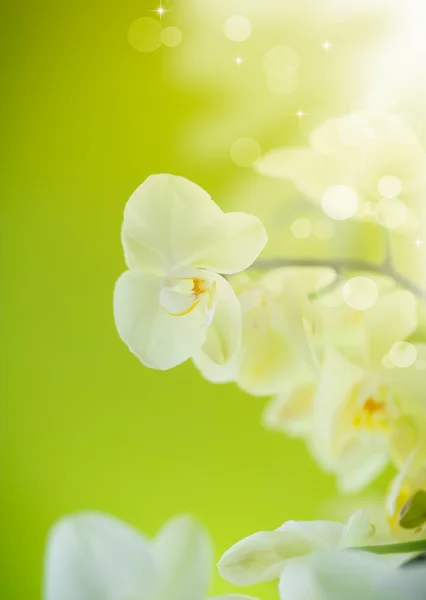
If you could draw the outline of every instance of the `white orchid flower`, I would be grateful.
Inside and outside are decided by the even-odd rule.
[[[243,213],[224,213],[201,187],[183,178],[170,175],[155,175],[148,178],[131,196],[125,208],[122,236],[126,264],[129,268],[117,281],[114,296],[114,315],[119,334],[132,351],[147,366],[159,369],[169,369],[187,360],[202,348],[215,363],[224,364],[233,356],[240,344],[241,328],[240,307],[231,286],[220,274],[234,274],[250,266],[265,246],[267,238],[263,225],[256,217]]]
[[[319,205],[323,202],[325,193],[335,186],[343,186],[350,189],[356,194],[357,202],[354,213],[357,218],[371,218],[371,212],[364,210],[367,202],[377,203],[382,197],[399,197],[408,205],[415,208],[420,207],[419,191],[424,190],[426,163],[426,154],[416,135],[399,116],[383,113],[358,112],[333,118],[320,125],[311,133],[309,148],[283,148],[272,150],[259,160],[256,166],[258,171],[265,175],[277,178],[289,179],[309,200]],[[341,203],[346,198],[342,190]]]
[[[271,270],[260,278],[231,281],[236,292],[242,311],[242,345],[230,365],[217,366],[202,349],[194,358],[194,362],[205,378],[215,383],[230,381],[235,381],[241,389],[253,395],[271,395],[281,392],[289,386],[289,382],[314,380],[316,373],[315,358],[309,341],[309,328],[311,308],[308,299],[308,293],[315,290],[317,284],[328,270],[324,269],[309,269],[283,268]]]
[[[312,343],[321,364],[319,379],[289,378],[282,390],[266,407],[263,418],[264,424],[269,428],[306,438],[316,458],[325,469],[337,474],[339,486],[343,491],[350,492],[360,490],[381,471],[392,457],[399,467],[412,450],[414,442],[408,443],[407,433],[398,425],[410,415],[426,415],[426,407],[423,397],[426,382],[425,375],[414,363],[408,368],[400,368],[390,363],[388,353],[395,345],[408,337],[415,331],[418,321],[415,299],[410,292],[402,290],[383,290],[370,310],[356,311],[347,306],[330,307],[320,301],[315,302],[313,325],[314,331]],[[426,353],[426,344],[414,344],[412,349],[420,357]]]
[[[426,225],[426,216],[423,199],[426,193],[426,152],[416,135],[400,117],[392,114],[363,111],[333,118],[315,128],[311,134],[309,147],[274,149],[264,155],[255,165],[260,174],[291,181],[303,196],[324,211],[327,216],[339,221],[351,218],[356,220],[376,224],[376,228],[362,229],[365,236],[373,235],[377,244],[383,245],[383,235],[378,229],[385,231],[392,254],[394,267],[422,285],[426,283],[426,245],[422,244]],[[369,243],[374,249],[375,241]],[[359,248],[366,252],[370,248]]]
[[[390,561],[384,560],[384,557],[366,552],[349,551],[345,552],[329,551],[313,555],[305,569],[305,580],[301,587],[301,594],[294,596],[299,600],[372,600],[424,600],[426,596],[426,568],[422,565],[409,565],[398,568]],[[282,600],[292,597],[285,594],[286,590],[282,586],[280,590]],[[303,595],[303,585],[311,590],[311,595]],[[301,573],[295,570],[299,581]]]
[[[347,316],[342,320],[340,311],[335,311],[336,324],[329,315],[325,323],[326,350],[324,355],[318,384],[311,398],[311,417],[314,424],[308,436],[308,442],[316,458],[325,469],[336,474],[341,492],[354,492],[360,490],[377,476],[393,457],[398,467],[412,450],[405,435],[400,435],[398,423],[408,416],[426,416],[426,405],[423,398],[426,380],[424,372],[416,368],[416,362],[403,368],[393,365],[388,355],[394,346],[409,337],[415,330],[418,322],[415,300],[410,292],[397,290],[381,294],[373,307],[364,311],[354,311],[346,307]],[[411,349],[419,358],[426,353],[426,344],[413,344]],[[340,338],[352,338],[351,329],[354,333],[355,343],[349,347]]]
[[[319,383],[313,401],[313,417],[316,427],[312,428],[309,442],[315,456],[325,469],[336,474],[341,491],[350,493],[361,490],[380,473],[392,458],[407,456],[412,447],[411,443],[405,436],[399,425],[408,415],[414,422],[426,414],[426,407],[422,398],[424,391],[424,380],[414,366],[404,369],[392,370],[392,377],[386,367],[364,370],[346,359],[334,349],[330,347],[326,354]]]
[[[232,583],[241,586],[249,585],[279,578],[282,597],[286,600],[311,600],[315,597],[310,595],[311,589],[305,586],[306,580],[307,562],[313,553],[330,549],[353,547],[361,545],[373,535],[374,530],[365,511],[360,510],[353,514],[346,525],[331,521],[288,521],[281,527],[273,531],[261,531],[241,540],[224,553],[218,564],[219,570],[223,578]]]
[[[81,513],[61,519],[51,530],[47,544],[43,596],[43,600],[205,600],[211,574],[212,554],[210,540],[204,529],[189,517],[181,516],[169,520],[152,541],[129,525],[114,518],[100,513]],[[243,595],[232,594],[218,596],[216,600],[257,600]]]

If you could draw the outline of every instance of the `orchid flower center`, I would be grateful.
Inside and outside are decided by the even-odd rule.
[[[167,278],[160,295],[160,302],[163,309],[170,315],[176,317],[181,317],[187,315],[199,306],[203,309],[206,315],[207,325],[210,323],[213,316],[216,297],[216,283],[214,280],[210,282],[205,278],[200,276],[189,277]]]
[[[378,389],[377,392],[370,394],[362,400],[362,404],[358,408],[353,419],[353,425],[357,428],[367,430],[374,433],[380,433],[388,430],[393,416],[391,404],[387,400],[387,395],[385,391]]]

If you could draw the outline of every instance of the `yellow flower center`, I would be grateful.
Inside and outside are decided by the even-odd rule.
[[[175,278],[171,278],[166,281],[161,293],[160,300],[162,308],[170,315],[177,317],[184,316],[192,312],[200,303],[204,299],[206,299],[205,307],[206,314],[211,318],[211,314],[214,308],[214,303],[216,296],[216,281],[210,283],[204,278],[196,276],[195,277]]]
[[[389,415],[385,401],[379,401],[372,397],[368,397],[364,402],[361,408],[355,416],[353,422],[354,426],[358,428],[363,428],[371,430],[388,430]]]

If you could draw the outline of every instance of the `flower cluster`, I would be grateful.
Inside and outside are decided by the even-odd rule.
[[[367,220],[385,231],[385,261],[379,264],[356,259],[258,258],[268,242],[265,228],[258,218],[247,213],[224,213],[203,189],[187,180],[173,175],[153,175],[134,192],[125,208],[122,239],[128,270],[118,279],[114,294],[114,315],[119,335],[145,366],[165,370],[191,359],[201,374],[212,383],[235,382],[243,391],[256,396],[270,396],[263,413],[264,427],[303,439],[323,469],[334,474],[341,492],[357,492],[369,484],[391,462],[398,472],[390,483],[384,509],[389,526],[385,541],[401,538],[397,544],[384,545],[363,509],[356,511],[345,525],[332,521],[287,522],[274,531],[261,531],[244,538],[225,552],[217,565],[222,578],[239,587],[276,579],[281,600],[382,600],[425,599],[426,570],[411,553],[426,548],[426,339],[424,335],[424,278],[414,269],[412,278],[401,274],[393,262],[395,247],[413,234],[417,235],[423,217],[417,201],[424,185],[425,155],[398,118],[356,115],[331,120],[312,133],[311,148],[272,151],[257,162],[259,172],[292,180],[301,194],[320,205],[330,218]],[[204,600],[208,594],[212,556],[210,540],[203,528],[190,517],[175,517],[168,522],[152,540],[118,520],[99,513],[84,513],[62,518],[52,529],[47,544],[43,595],[45,600]],[[249,596],[231,593],[216,600],[257,600]]]
[[[102,513],[81,513],[63,518],[52,527],[47,544],[43,590],[43,599],[51,600],[206,600],[211,575],[212,551],[210,539],[205,530],[189,516],[177,516],[168,521],[152,540],[123,522]],[[401,600],[423,600],[426,587],[426,571],[422,565],[398,568],[400,561],[391,561],[388,556],[379,556],[354,549],[366,539],[371,540],[375,532],[362,511],[353,515],[346,525],[327,521],[299,522],[291,521],[274,531],[258,532],[239,542],[225,553],[217,565],[223,578],[238,586],[279,579],[279,595],[282,600]],[[258,600],[245,594],[232,593],[211,598],[209,600]]]
[[[426,486],[426,341],[417,335],[423,307],[415,284],[404,287],[389,265],[368,272],[369,264],[349,265],[310,261],[256,260],[268,241],[265,230],[258,218],[242,213],[223,213],[203,189],[182,178],[169,175],[155,175],[143,183],[130,198],[125,210],[122,237],[128,270],[117,281],[114,298],[114,311],[119,335],[146,366],[166,370],[190,358],[205,378],[214,383],[234,382],[245,391],[256,396],[273,396],[264,409],[263,424],[268,428],[305,439],[309,450],[324,470],[335,474],[340,491],[347,493],[363,490],[391,461],[398,471],[385,504],[389,525],[396,535],[423,536],[422,525],[401,528],[401,516],[414,496]],[[408,198],[414,198],[421,178],[415,166],[423,162],[418,147],[403,129],[399,120],[379,121],[377,128],[384,138],[377,140],[368,122],[358,115],[327,123],[312,135],[313,150],[274,151],[260,161],[258,168],[280,176],[293,177],[311,198],[326,194],[333,180],[327,180],[327,173],[341,173],[335,163],[344,163],[338,143],[342,135],[353,153],[373,144],[372,156],[377,155],[377,143],[386,146],[385,165],[371,174],[371,179],[389,171],[396,150],[390,144],[394,137],[418,158],[411,160],[404,183]],[[388,189],[396,182],[387,178]],[[346,194],[339,199],[344,207]],[[332,161],[326,170],[323,162]]]

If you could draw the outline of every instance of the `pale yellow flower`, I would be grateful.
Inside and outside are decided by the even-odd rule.
[[[407,456],[411,448],[400,427],[401,420],[408,417],[414,421],[426,416],[426,407],[424,400],[425,378],[413,365],[409,367],[388,369],[373,361],[362,367],[346,359],[331,346],[326,353],[319,382],[313,401],[313,418],[315,426],[311,430],[311,435],[308,442],[315,456],[323,467],[337,475],[339,487],[343,492],[354,492],[360,490],[377,476],[392,458]],[[426,345],[416,345],[418,354],[426,354]]]
[[[256,217],[243,213],[223,213],[206,192],[195,184],[183,178],[170,175],[156,175],[150,177],[133,193],[125,208],[122,236],[126,264],[129,268],[117,281],[114,296],[114,316],[120,336],[145,365],[159,369],[170,369],[191,357],[201,349],[216,363],[225,364],[239,348],[241,333],[241,317],[239,304],[229,283],[219,273],[229,275],[243,270],[250,266],[266,244],[267,238],[264,227]]]
[[[360,490],[378,475],[392,458],[398,467],[413,449],[400,425],[402,419],[410,417],[415,419],[426,415],[424,392],[426,385],[426,374],[417,368],[416,361],[402,368],[394,365],[388,355],[396,345],[414,333],[417,323],[416,301],[410,292],[399,290],[382,292],[374,305],[366,311],[355,311],[346,306],[340,307],[322,306],[319,301],[314,323],[316,339],[312,342],[321,365],[318,381],[307,378],[289,380],[287,387],[270,402],[265,411],[264,421],[268,427],[304,437],[316,458],[324,469],[337,475],[339,487],[343,492],[352,492]],[[420,359],[426,352],[426,344],[411,344],[410,348]]]
[[[304,195],[315,204],[324,206],[324,197],[327,192],[331,193],[335,186],[341,186],[339,204],[350,200],[348,189],[356,196],[354,217],[371,219],[370,203],[377,203],[384,197],[399,197],[407,205],[417,210],[422,209],[419,194],[425,190],[426,154],[413,131],[395,114],[359,112],[334,118],[317,127],[312,133],[310,139],[310,148],[283,148],[270,151],[257,162],[257,170],[265,175],[291,180]],[[337,212],[335,218],[339,218]]]
[[[399,116],[387,113],[369,112],[359,112],[333,118],[314,129],[311,134],[309,147],[285,147],[272,150],[259,159],[255,167],[260,173],[275,178],[291,181],[304,199],[309,200],[336,223],[349,219],[365,224],[358,232],[365,242],[368,238],[368,247],[358,247],[358,256],[362,250],[366,258],[380,261],[380,246],[382,250],[381,256],[386,257],[385,248],[390,247],[392,251],[392,261],[395,268],[424,287],[426,283],[426,246],[425,242],[426,228],[426,152],[413,131]],[[384,236],[388,238],[388,244],[383,244]]]

